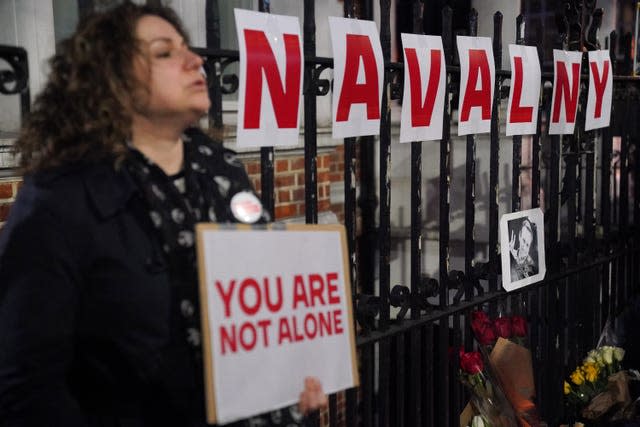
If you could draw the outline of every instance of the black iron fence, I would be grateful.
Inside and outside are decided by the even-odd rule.
[[[411,224],[407,235],[410,240],[410,283],[391,286],[391,120],[389,104],[401,96],[403,63],[391,63],[390,0],[380,0],[380,35],[385,65],[383,98],[380,136],[344,139],[345,224],[348,236],[355,307],[361,386],[330,398],[329,419],[330,425],[401,426],[406,425],[455,426],[468,397],[457,379],[457,356],[449,357],[449,348],[474,348],[470,327],[470,312],[481,307],[494,314],[500,309],[519,309],[529,323],[539,409],[551,426],[563,419],[562,382],[568,372],[596,342],[605,321],[619,312],[638,290],[638,228],[633,225],[640,216],[640,186],[635,185],[640,156],[638,147],[640,79],[615,75],[611,127],[587,132],[579,115],[574,135],[549,136],[547,126],[551,103],[552,73],[542,72],[543,92],[540,101],[538,132],[531,139],[501,137],[499,110],[505,102],[510,72],[502,69],[502,14],[495,13],[493,45],[497,74],[490,138],[489,195],[483,202],[488,205],[488,260],[476,259],[475,225],[477,160],[475,135],[466,136],[466,181],[464,185],[464,270],[450,268],[450,216],[452,187],[463,185],[452,181],[452,113],[458,91],[459,77],[452,24],[453,9],[442,9],[442,39],[448,66],[443,138],[439,143],[439,179],[438,276],[424,275],[423,142],[411,142]],[[543,281],[508,294],[500,290],[499,218],[498,191],[509,189],[511,210],[518,211],[522,205],[544,207],[547,274]],[[331,58],[316,57],[315,0],[304,0],[304,134],[306,222],[317,223],[317,98],[330,92],[330,82],[324,71],[334,66]],[[206,1],[207,47],[196,49],[206,59],[212,103],[210,125],[222,128],[222,95],[237,91],[238,79],[227,66],[238,60],[238,52],[220,49],[220,26],[217,0]],[[568,50],[600,49],[596,36],[601,16],[593,1],[579,8],[574,1],[567,1],[566,13],[559,16],[556,48]],[[265,206],[274,214],[274,148],[261,148],[261,194]],[[10,62],[13,70],[0,72],[0,88],[5,94],[10,81],[23,97],[23,113],[28,109],[28,88],[22,84],[27,68]],[[371,2],[344,1],[344,16],[354,18],[371,18]],[[422,15],[437,13],[423,8],[421,0],[412,0],[413,33],[424,33]],[[507,141],[512,145],[511,178],[499,180],[499,161]],[[540,44],[525,40],[522,15],[516,23],[517,44]],[[579,114],[585,111],[588,77],[583,75]],[[477,13],[472,10],[466,35],[477,34]],[[520,191],[525,173],[529,178],[530,200],[523,200]],[[2,58],[19,58],[25,51],[1,49]],[[616,33],[607,38],[615,65]],[[375,176],[375,143],[378,149],[379,175]],[[269,1],[260,0],[260,11],[269,12]],[[521,165],[523,154],[530,154],[531,164]],[[360,216],[361,228],[355,227]]]
[[[605,320],[620,310],[638,286],[636,231],[630,218],[638,218],[638,189],[633,185],[637,163],[638,107],[639,79],[614,77],[614,103],[611,128],[587,132],[579,126],[572,136],[548,136],[546,127],[551,104],[552,73],[543,73],[544,92],[540,101],[539,132],[524,146],[521,137],[513,137],[512,177],[510,181],[499,182],[499,158],[502,144],[499,132],[499,113],[510,73],[502,69],[502,14],[495,14],[493,44],[497,76],[490,141],[488,261],[477,262],[474,229],[475,222],[476,136],[466,136],[464,271],[452,271],[449,264],[452,125],[451,116],[459,81],[459,68],[454,50],[451,8],[442,10],[443,43],[448,66],[444,132],[440,145],[439,209],[439,277],[431,278],[424,276],[422,142],[411,144],[411,217],[410,238],[411,280],[405,285],[391,286],[390,262],[391,230],[391,121],[389,103],[401,95],[403,64],[391,62],[390,1],[380,1],[380,35],[385,65],[383,100],[380,136],[344,139],[345,223],[349,240],[354,298],[356,306],[361,383],[359,390],[348,390],[343,398],[331,397],[329,424],[456,426],[467,397],[457,379],[456,360],[450,361],[449,348],[474,347],[470,329],[470,312],[475,309],[520,308],[528,318],[541,415],[553,425],[563,418],[562,381],[571,367],[595,344]],[[499,289],[500,265],[498,237],[498,190],[511,187],[511,209],[519,211],[522,147],[531,150],[529,207],[545,206],[548,273],[544,281],[508,295]],[[332,59],[316,57],[314,0],[304,1],[304,52],[305,58],[304,115],[306,222],[316,222],[316,97],[328,95],[330,83],[322,71],[332,67]],[[222,126],[220,95],[237,89],[237,77],[225,74],[226,65],[238,59],[238,53],[220,50],[214,1],[210,0],[208,13],[209,47],[200,51],[214,72],[212,124]],[[584,11],[570,8],[560,17],[556,48],[571,50],[600,48],[596,35],[603,14],[591,4]],[[262,149],[262,196],[266,206],[273,207],[273,149]],[[370,2],[344,2],[345,17],[368,19],[372,14]],[[425,11],[420,1],[412,1],[413,32],[422,33],[421,17]],[[517,21],[517,44],[525,44],[522,16]],[[477,14],[472,11],[467,35],[477,34]],[[379,176],[373,175],[374,143],[378,144]],[[581,29],[583,14],[591,18],[588,32]],[[586,106],[586,90],[583,86],[580,102],[582,114]],[[615,32],[610,37],[610,51],[616,52]],[[363,231],[359,235],[355,224],[359,212]],[[260,11],[269,12],[268,1],[260,1]],[[375,178],[379,179],[379,194],[375,194]],[[353,181],[357,167],[361,180]],[[391,317],[393,306],[401,310]],[[358,200],[355,187],[361,187]],[[377,281],[371,272],[378,270]]]
[[[29,71],[27,57],[27,53],[23,48],[17,47],[0,45],[0,94],[18,96],[20,99],[20,112],[22,117],[28,113],[30,105],[29,76]],[[14,135],[3,132],[0,128],[0,178],[6,176],[15,175],[15,164],[12,147],[10,141]],[[4,67],[3,63],[7,64],[9,68]]]

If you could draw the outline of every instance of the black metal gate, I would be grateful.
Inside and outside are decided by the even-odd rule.
[[[490,144],[489,209],[489,261],[476,263],[474,251],[476,136],[466,136],[464,271],[450,271],[449,260],[451,169],[451,114],[460,81],[452,29],[453,10],[446,6],[442,11],[442,34],[447,63],[447,91],[443,138],[440,142],[439,217],[439,277],[429,278],[422,273],[423,211],[422,142],[411,144],[411,283],[390,286],[391,203],[390,168],[391,159],[391,121],[389,103],[401,95],[403,63],[391,63],[390,0],[380,0],[380,36],[385,64],[385,73],[380,136],[344,139],[345,223],[348,235],[357,326],[361,387],[330,398],[329,425],[403,425],[454,426],[467,399],[457,379],[457,363],[449,359],[449,347],[473,348],[469,312],[482,306],[495,314],[498,307],[520,306],[529,320],[540,411],[553,426],[563,417],[562,380],[567,372],[595,343],[606,319],[617,312],[638,288],[636,230],[632,225],[640,207],[637,187],[633,185],[639,151],[634,149],[638,136],[638,95],[640,80],[628,77],[614,76],[614,103],[611,128],[587,132],[578,127],[573,136],[547,136],[547,126],[552,94],[547,86],[540,101],[539,130],[530,144],[523,145],[521,137],[514,137],[511,181],[499,182],[499,109],[510,72],[502,70],[501,13],[495,13],[493,45],[497,75]],[[542,188],[545,205],[548,270],[545,281],[507,295],[499,289],[498,192],[500,186],[512,188],[511,210],[520,210],[521,147],[531,150],[531,207],[539,207]],[[309,224],[317,221],[316,186],[316,98],[329,93],[329,83],[321,73],[332,66],[332,59],[316,57],[314,0],[305,0],[303,29],[305,64],[304,115],[306,220]],[[600,48],[595,34],[602,15],[593,2],[584,7],[567,1],[567,13],[559,19],[556,48],[571,50]],[[238,59],[238,53],[220,50],[215,0],[207,2],[209,48],[200,50],[214,72],[212,124],[222,126],[220,94],[237,80],[224,73],[225,66]],[[262,148],[262,196],[265,206],[273,208],[273,148]],[[344,1],[344,17],[371,18],[371,2]],[[414,33],[423,33],[422,16],[437,11],[423,9],[422,1],[414,0],[406,9],[412,13]],[[378,143],[379,194],[375,194],[373,145]],[[477,34],[477,12],[471,11],[467,35]],[[517,44],[525,44],[522,15],[517,20]],[[581,31],[583,15],[591,17],[590,31]],[[356,235],[357,207],[361,216],[362,234]],[[616,34],[610,36],[610,51],[616,52]],[[269,1],[260,1],[260,11],[269,12]],[[582,90],[581,111],[586,108],[586,90]],[[543,83],[553,81],[552,73],[543,73]],[[614,136],[620,136],[618,150],[613,151]],[[391,307],[402,309],[391,319]],[[357,167],[361,181],[353,182]],[[612,170],[612,155],[619,159]],[[360,198],[356,200],[356,186],[360,186]],[[372,276],[377,267],[377,282]]]
[[[528,318],[540,412],[551,426],[563,419],[562,382],[568,371],[595,344],[605,320],[618,312],[638,289],[638,228],[633,225],[640,216],[640,186],[634,185],[640,158],[638,146],[640,78],[615,76],[612,125],[600,131],[585,131],[579,116],[574,136],[548,136],[546,126],[550,110],[552,73],[544,73],[537,133],[528,144],[514,136],[511,178],[499,180],[499,160],[506,137],[499,136],[499,111],[511,72],[502,70],[501,13],[495,13],[493,45],[497,74],[490,139],[489,200],[476,200],[476,136],[466,136],[466,181],[464,185],[464,272],[450,269],[450,194],[455,183],[451,183],[452,111],[457,96],[460,70],[454,49],[453,10],[447,6],[441,11],[442,38],[448,66],[443,140],[439,141],[439,178],[438,277],[427,277],[424,272],[424,232],[422,156],[423,142],[411,142],[411,168],[410,283],[391,286],[390,264],[391,240],[391,121],[389,103],[401,96],[403,63],[391,63],[390,0],[380,0],[380,35],[385,63],[385,73],[380,136],[344,139],[345,224],[348,236],[355,307],[361,387],[330,397],[329,425],[402,426],[406,425],[455,426],[467,399],[457,379],[457,360],[450,360],[449,348],[474,347],[470,326],[470,312],[481,307],[495,314],[499,308],[519,307]],[[543,282],[506,295],[499,287],[500,261],[498,238],[498,190],[510,189],[512,211],[517,211],[525,201],[520,198],[522,172],[530,174],[531,199],[525,204],[532,207],[545,206],[547,274]],[[316,24],[314,0],[304,0],[304,102],[305,214],[307,223],[317,223],[317,170],[316,99],[329,93],[330,83],[322,72],[334,65],[331,58],[316,57]],[[220,25],[217,0],[206,1],[207,47],[196,50],[205,58],[210,76],[212,105],[209,123],[222,127],[222,95],[237,90],[237,78],[226,71],[228,65],[238,60],[238,51],[220,50]],[[557,48],[566,50],[599,49],[596,32],[601,14],[591,2],[566,1],[566,13],[558,18]],[[474,237],[475,211],[478,202],[487,203],[489,212],[488,261],[476,262]],[[274,213],[274,149],[261,148],[261,194],[265,207]],[[423,33],[423,15],[441,12],[425,8],[420,0],[403,3],[412,14],[413,33]],[[344,1],[345,17],[369,19],[373,14],[371,1]],[[477,34],[477,12],[471,11],[466,35]],[[522,15],[517,19],[516,43],[525,44]],[[0,72],[1,82],[15,81],[18,70]],[[523,150],[530,150],[531,163],[524,172],[521,162]],[[616,33],[609,35],[609,50],[617,52]],[[374,176],[375,143],[378,147],[379,176]],[[583,88],[578,111],[586,109],[586,92]],[[269,0],[260,0],[260,11],[269,12]],[[356,234],[358,214],[362,222],[362,233]],[[584,16],[591,30],[583,32]],[[379,194],[375,190],[375,178],[379,179]],[[392,306],[401,310],[392,317]]]

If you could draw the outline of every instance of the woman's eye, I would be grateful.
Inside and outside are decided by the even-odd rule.
[[[167,58],[171,57],[171,51],[164,51],[160,52],[155,55],[157,59],[158,58]]]

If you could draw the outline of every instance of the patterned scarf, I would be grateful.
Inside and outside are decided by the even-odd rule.
[[[234,195],[243,192],[254,193],[251,184],[242,164],[232,151],[224,149],[221,145],[213,143],[198,130],[184,138],[184,164],[183,168],[184,192],[178,188],[174,180],[137,150],[132,149],[126,166],[146,201],[150,219],[154,227],[158,231],[164,254],[169,266],[169,272],[174,298],[180,302],[175,311],[179,312],[173,324],[178,330],[173,332],[184,335],[193,352],[199,376],[198,383],[202,381],[202,364],[197,282],[198,278],[194,231],[196,222],[239,222],[231,209],[231,201]],[[235,426],[292,426],[305,425],[305,420],[294,406],[232,424]],[[269,221],[266,212],[257,222]]]

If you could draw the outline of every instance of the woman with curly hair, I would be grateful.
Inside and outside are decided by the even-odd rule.
[[[16,145],[26,177],[0,238],[0,426],[205,426],[203,380],[199,329],[194,224],[201,221],[236,222],[266,221],[265,215],[252,215],[231,203],[237,196],[261,208],[241,163],[234,155],[193,126],[210,108],[206,82],[201,72],[203,60],[189,49],[187,36],[174,12],[164,7],[137,6],[128,2],[82,21],[74,36],[62,43],[52,61],[48,84],[37,98]],[[326,399],[316,379],[307,379],[300,403],[303,411],[326,405]],[[260,425],[294,423],[303,418],[293,410],[254,421]]]

